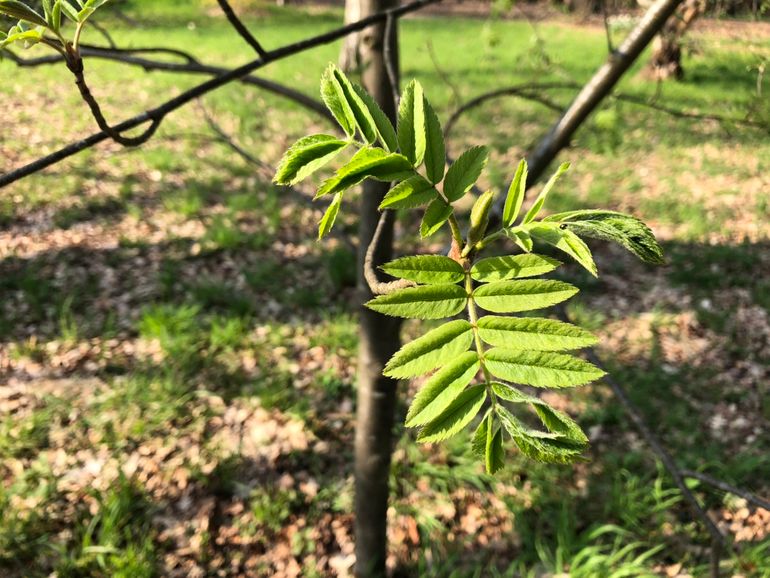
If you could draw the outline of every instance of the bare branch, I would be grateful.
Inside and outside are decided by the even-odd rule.
[[[392,93],[394,106],[394,110],[398,111],[400,98],[400,89],[399,76],[394,65],[396,61],[392,52],[392,47],[397,43],[394,37],[396,30],[394,23],[395,18],[390,14],[387,18],[384,33],[384,40],[383,56],[385,67]]]
[[[83,99],[89,107],[90,110],[100,129],[106,133],[111,139],[120,144],[127,147],[134,147],[143,144],[152,137],[159,127],[161,122],[162,118],[157,116],[149,118],[150,124],[140,135],[133,137],[125,137],[117,130],[109,125],[104,116],[100,106],[95,98],[86,82],[84,74],[84,67],[82,58],[78,56],[74,56],[66,59],[68,69],[72,72],[76,79],[76,84]]]
[[[124,121],[112,127],[119,134],[150,121],[159,123],[169,114],[205,94],[242,78],[271,63],[321,45],[328,44],[353,32],[364,29],[373,24],[385,21],[390,13],[395,17],[419,10],[426,6],[442,1],[440,0],[416,0],[407,4],[368,17],[325,33],[267,52],[265,56],[247,63],[200,84],[182,93],[159,106]],[[109,138],[109,134],[104,130],[72,143],[48,155],[0,176],[0,188],[4,187],[61,161],[93,146]]]
[[[712,538],[712,551],[716,550],[713,546],[717,544],[721,547],[727,547],[727,542],[721,531],[703,508],[698,500],[684,482],[684,476],[672,457],[646,423],[640,411],[621,385],[608,372],[602,379],[610,388],[637,429],[645,439],[651,449],[661,461],[693,512],[701,521]],[[602,362],[593,350],[589,349],[586,355],[589,360],[599,368],[606,371]],[[559,316],[566,322],[572,322],[564,308],[559,308]],[[716,551],[718,556],[719,547]]]
[[[257,53],[261,57],[265,57],[267,53],[255,37],[251,34],[247,28],[234,12],[227,0],[218,0],[218,3],[230,23],[238,33]]]
[[[202,64],[189,54],[171,49],[157,48],[135,49],[121,49],[115,50],[98,47],[81,48],[82,55],[140,67],[149,72],[156,71],[189,74],[202,74],[217,76],[228,73],[231,69]],[[238,80],[242,83],[255,86],[289,99],[314,112],[324,117],[336,126],[334,118],[322,102],[290,87],[252,75],[248,75]],[[32,67],[57,63],[63,60],[61,56],[53,55],[32,59],[25,59],[6,49],[3,53],[20,67]],[[184,64],[154,60],[133,56],[132,53],[165,53],[177,55],[185,58],[188,62]]]
[[[770,501],[761,498],[752,493],[732,485],[728,483],[703,473],[690,470],[682,470],[683,476],[689,478],[696,479],[706,484],[714,487],[725,492],[733,494],[745,500],[749,503],[757,507],[770,511]]]
[[[392,226],[393,221],[395,218],[395,212],[388,210],[384,210],[381,214],[373,236],[367,248],[364,263],[364,276],[371,291],[374,295],[382,295],[391,293],[404,288],[417,286],[414,282],[403,279],[389,282],[381,282],[374,266],[375,254],[381,238],[383,230],[388,226]]]
[[[535,91],[555,89],[579,89],[580,85],[573,83],[530,83],[511,86],[493,90],[482,94],[468,101],[455,110],[444,125],[444,137],[448,138],[454,126],[461,116],[470,110],[475,108],[490,100],[504,96],[516,96],[528,100],[535,101],[552,110],[559,112],[563,110],[562,106],[539,94]]]

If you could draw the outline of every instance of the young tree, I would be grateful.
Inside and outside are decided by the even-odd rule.
[[[373,236],[361,236],[371,242],[363,266],[373,298],[365,305],[372,311],[397,318],[438,319],[461,317],[445,323],[396,351],[384,367],[380,364],[385,347],[362,343],[362,352],[375,351],[371,356],[362,355],[359,380],[374,391],[359,390],[358,429],[356,444],[357,515],[382,515],[373,528],[360,518],[357,539],[378,550],[376,556],[357,558],[358,576],[384,576],[384,536],[373,534],[385,528],[381,503],[360,510],[367,499],[387,497],[387,468],[380,443],[389,451],[394,384],[380,385],[374,370],[394,380],[431,374],[411,404],[405,425],[419,428],[418,441],[439,442],[459,433],[482,413],[471,443],[491,474],[504,466],[506,436],[526,456],[543,462],[570,463],[579,460],[589,440],[574,420],[522,388],[566,388],[587,384],[603,376],[604,372],[581,358],[563,352],[595,344],[594,336],[579,327],[544,317],[512,317],[507,314],[535,311],[564,302],[579,290],[564,281],[534,279],[560,267],[560,261],[533,252],[536,242],[555,246],[596,276],[597,268],[582,236],[616,241],[647,263],[662,263],[662,251],[648,227],[634,217],[607,210],[578,210],[539,218],[551,189],[569,165],[564,163],[543,188],[526,213],[521,213],[527,182],[527,161],[521,161],[505,200],[500,229],[487,231],[495,194],[490,190],[476,198],[464,236],[454,203],[470,193],[487,163],[487,150],[476,146],[463,153],[447,170],[442,127],[419,83],[412,80],[400,98],[397,130],[371,96],[332,64],[322,78],[321,94],[347,137],[318,134],[301,138],[284,155],[274,180],[288,186],[306,178],[348,150],[352,155],[317,191],[316,197],[332,196],[332,201],[319,225],[319,239],[331,232],[347,191],[364,181],[364,207],[375,198],[368,183],[395,183],[378,205],[383,212]],[[373,270],[382,255],[378,245],[395,209],[424,208],[420,234],[425,239],[448,226],[453,243],[449,255],[422,255],[399,258],[380,267],[396,281],[380,282]],[[507,239],[518,247],[520,254],[480,258],[486,251]],[[519,408],[530,406],[545,429],[533,429]],[[381,487],[368,477],[375,472],[382,474]],[[359,459],[371,463],[359,471]],[[362,557],[373,553],[362,549]]]

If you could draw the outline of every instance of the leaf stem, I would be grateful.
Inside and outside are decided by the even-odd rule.
[[[485,348],[478,331],[478,322],[479,318],[477,309],[474,301],[472,297],[473,283],[470,273],[470,263],[469,261],[465,276],[465,289],[469,296],[467,304],[469,321],[470,321],[474,338],[475,347],[479,357],[480,366],[484,375],[485,382],[486,387],[492,406],[495,407],[497,403],[497,397],[491,387],[492,376],[486,367],[484,358]]]

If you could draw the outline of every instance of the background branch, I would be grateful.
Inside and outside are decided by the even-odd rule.
[[[260,57],[264,57],[267,53],[255,37],[250,32],[243,22],[238,17],[234,12],[227,0],[218,0],[219,5],[230,23],[237,32],[257,53]]]
[[[318,46],[330,43],[351,33],[385,21],[390,13],[395,17],[422,9],[426,6],[440,2],[442,0],[416,0],[407,4],[372,15],[355,22],[298,42],[292,43],[268,52],[264,56],[217,76],[190,89],[169,100],[157,107],[139,114],[112,127],[118,134],[136,127],[153,120],[158,124],[169,114],[205,94],[242,78],[271,63]],[[98,144],[109,138],[109,134],[103,130],[83,139],[69,144],[50,154],[0,176],[0,188],[4,187]]]

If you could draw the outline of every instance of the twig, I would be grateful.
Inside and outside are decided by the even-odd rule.
[[[685,469],[680,471],[683,476],[689,478],[696,479],[706,484],[714,487],[725,492],[733,494],[745,500],[749,503],[757,507],[770,511],[770,501],[761,498],[750,492],[737,487],[709,475],[703,473]]]
[[[189,55],[180,51],[178,55],[190,60],[186,64],[158,61],[132,56],[132,52],[164,52],[176,55],[176,50],[159,48],[110,50],[100,47],[92,47],[80,49],[82,55],[140,67],[147,71],[156,71],[191,74],[204,74],[216,76],[228,73],[229,69],[202,64]],[[322,102],[290,87],[252,75],[248,75],[239,79],[241,83],[255,86],[287,98],[320,115],[336,125],[334,118]],[[55,55],[32,59],[25,59],[6,49],[4,53],[16,64],[21,67],[32,67],[57,63],[63,60],[61,56]]]
[[[254,156],[234,140],[234,138],[225,131],[216,121],[211,115],[201,100],[198,100],[198,106],[209,127],[217,136],[219,141],[223,143],[241,157],[247,162],[259,168],[270,172],[272,178],[273,168]]]
[[[90,25],[96,30],[104,37],[108,44],[112,49],[116,49],[117,47],[112,37],[109,32],[96,21],[91,19]]]
[[[493,90],[479,95],[463,104],[455,110],[444,125],[444,137],[448,138],[456,123],[462,115],[490,100],[504,96],[515,96],[540,103],[550,109],[559,112],[564,109],[563,107],[547,98],[537,94],[533,94],[531,91],[557,89],[577,89],[581,87],[575,83],[565,83],[529,83],[511,86]]]
[[[606,4],[607,0],[600,0],[603,17],[606,38],[607,44],[608,54],[613,54],[615,50],[613,44],[609,22],[609,16]]]
[[[390,210],[384,210],[381,214],[373,236],[367,248],[364,263],[364,277],[371,291],[375,295],[382,295],[391,293],[404,288],[416,286],[414,282],[403,279],[389,282],[384,282],[380,281],[374,266],[375,253],[380,242],[382,233],[386,226],[391,226],[395,217],[395,212]]]
[[[227,0],[218,0],[218,3],[228,20],[233,27],[238,33],[257,53],[261,57],[265,57],[267,53],[255,37],[251,34],[247,28],[234,12]]]
[[[679,469],[670,453],[663,446],[658,438],[647,425],[640,411],[628,395],[625,390],[608,372],[602,379],[608,384],[628,416],[645,439],[652,450],[658,457],[689,505],[692,511],[702,522],[711,537],[712,543],[712,575],[719,577],[718,574],[713,574],[714,566],[714,557],[717,558],[716,567],[718,572],[718,559],[720,550],[728,545],[725,538],[721,531],[703,508],[698,500],[685,483],[683,472]],[[602,362],[593,350],[589,349],[586,354],[588,359],[600,369],[605,369]],[[572,322],[566,311],[560,307],[558,316],[567,322]],[[713,548],[716,544],[720,548]]]
[[[145,143],[153,136],[159,127],[162,120],[162,116],[150,115],[147,120],[151,123],[141,134],[134,137],[126,137],[122,135],[122,131],[110,126],[106,120],[99,104],[93,95],[85,80],[83,60],[80,56],[73,56],[66,59],[67,67],[73,74],[76,80],[76,84],[83,99],[88,106],[99,128],[114,141],[126,147],[134,147]]]
[[[442,0],[416,0],[409,3],[365,18],[350,24],[316,36],[269,51],[264,56],[202,83],[182,93],[159,106],[128,119],[113,127],[119,134],[150,121],[159,123],[169,114],[201,96],[246,76],[268,64],[321,45],[328,44],[353,32],[364,29],[371,25],[386,20],[390,13],[395,17],[419,10],[429,5],[440,2]],[[61,161],[93,146],[109,138],[109,134],[103,130],[83,139],[69,144],[50,154],[0,176],[0,188],[4,187]]]
[[[399,76],[396,69],[396,62],[393,54],[392,47],[395,43],[395,36],[396,32],[394,24],[394,16],[388,15],[385,26],[384,35],[383,57],[386,73],[388,77],[393,99],[394,106],[394,110],[398,111],[400,98]]]
[[[427,39],[426,44],[428,51],[430,57],[435,70],[446,86],[451,90],[452,94],[453,103],[456,104],[461,102],[461,97],[455,84],[451,80],[448,75],[440,66],[437,59],[431,39]]]
[[[446,123],[444,129],[445,138],[447,138],[460,116],[492,99],[508,96],[515,96],[540,103],[553,111],[562,111],[560,105],[540,95],[532,94],[531,91],[542,90],[579,89],[581,85],[570,82],[562,82],[560,83],[523,84],[493,90],[479,95],[465,103],[454,111]],[[724,123],[731,123],[752,128],[770,130],[770,125],[761,122],[709,113],[693,113],[658,104],[653,100],[628,94],[616,93],[610,95],[610,98],[649,108],[676,118],[696,120],[711,120]]]

